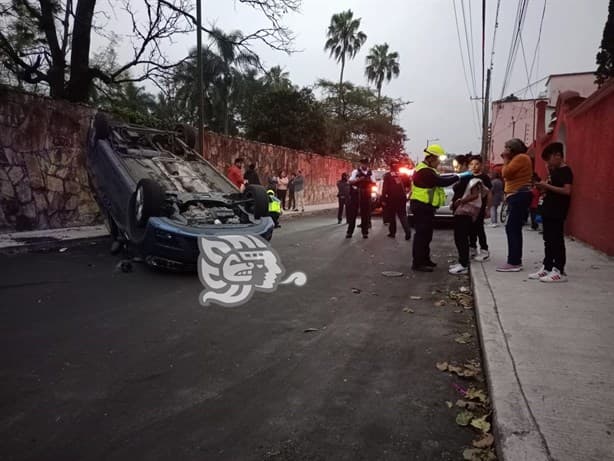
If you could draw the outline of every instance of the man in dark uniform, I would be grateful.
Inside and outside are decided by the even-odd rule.
[[[360,211],[361,218],[361,230],[364,239],[368,238],[368,231],[370,226],[371,208],[371,187],[375,184],[372,178],[372,173],[369,167],[369,159],[361,159],[359,167],[352,172],[349,180],[350,190],[349,199],[346,212],[348,225],[346,238],[351,238],[354,230],[357,216]]]
[[[389,230],[388,237],[395,238],[396,232],[396,221],[398,217],[405,232],[405,239],[410,241],[411,235],[411,231],[408,223],[406,210],[407,196],[407,191],[410,186],[410,182],[408,176],[401,175],[399,172],[399,162],[392,162],[390,171],[385,174],[383,178],[382,195],[382,203],[384,215],[389,223]]]

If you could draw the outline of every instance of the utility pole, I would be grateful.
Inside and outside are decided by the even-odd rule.
[[[200,155],[204,156],[203,146],[204,140],[204,101],[203,78],[202,46],[202,11],[201,0],[196,0],[197,12],[197,66],[198,80],[197,84],[198,98],[198,137],[196,146]]]
[[[487,69],[486,85],[486,89],[484,95],[483,117],[482,136],[482,144],[481,155],[483,164],[486,164],[488,152],[489,140],[488,130],[489,126],[489,96],[490,88],[491,72],[491,68]]]

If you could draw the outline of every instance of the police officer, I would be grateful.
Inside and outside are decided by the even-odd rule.
[[[353,170],[348,181],[350,186],[349,200],[347,204],[346,214],[348,225],[346,238],[351,238],[354,230],[357,216],[360,211],[361,219],[361,229],[363,238],[368,238],[368,233],[370,225],[371,209],[371,187],[375,184],[372,178],[372,173],[369,167],[369,160],[365,158],[360,161],[360,165],[357,169]]]
[[[281,228],[279,221],[282,211],[281,202],[275,195],[275,191],[268,189],[267,193],[269,200],[269,208],[268,206],[269,215],[273,220],[276,228]]]
[[[413,185],[410,200],[410,204],[415,230],[415,235],[413,243],[413,255],[412,270],[423,272],[432,272],[436,264],[430,259],[430,245],[433,235],[435,211],[446,203],[446,196],[444,188],[455,183],[464,175],[472,175],[468,172],[441,176],[437,170],[440,163],[440,157],[445,156],[445,152],[441,146],[435,144],[427,147],[424,151],[425,159],[416,166],[413,178]]]
[[[410,178],[399,173],[399,169],[400,165],[398,161],[392,161],[390,171],[383,176],[382,197],[382,204],[385,217],[389,223],[389,230],[388,237],[395,238],[396,232],[396,221],[398,217],[405,232],[405,239],[410,241],[411,233],[406,213],[407,191],[410,186]]]

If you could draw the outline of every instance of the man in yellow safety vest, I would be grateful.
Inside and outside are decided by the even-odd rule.
[[[413,255],[412,270],[423,272],[433,272],[436,263],[431,260],[430,253],[430,245],[433,235],[435,211],[446,203],[446,196],[444,188],[457,182],[461,176],[456,174],[442,175],[437,171],[441,157],[447,155],[441,145],[433,144],[424,149],[425,159],[416,166],[412,180],[413,184],[410,200],[411,211],[413,216],[412,221],[415,227],[415,235],[413,243]]]

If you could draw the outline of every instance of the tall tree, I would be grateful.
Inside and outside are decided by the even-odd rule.
[[[267,71],[262,79],[264,85],[276,88],[283,88],[288,89],[292,87],[288,72],[283,70],[280,66],[274,66]]]
[[[614,76],[614,0],[610,0],[607,20],[604,28],[603,37],[599,51],[596,57],[598,67],[596,71],[596,83],[601,86],[605,81]]]
[[[229,134],[231,109],[230,101],[236,88],[235,81],[238,75],[244,70],[261,65],[258,56],[251,52],[246,52],[235,44],[243,39],[243,34],[238,30],[227,33],[215,28],[212,37],[212,45],[216,47],[223,66],[222,71],[223,75],[221,80],[219,80],[224,114],[224,134]]]
[[[330,51],[330,56],[335,58],[336,61],[341,63],[341,67],[339,85],[340,97],[342,106],[341,111],[342,117],[345,111],[343,93],[343,76],[347,59],[353,59],[367,39],[367,35],[359,30],[361,21],[361,18],[354,18],[352,10],[348,10],[333,15],[327,33],[327,39],[324,49]]]
[[[81,102],[87,101],[93,93],[95,82],[113,85],[131,81],[160,80],[182,61],[168,60],[161,51],[165,43],[171,43],[178,34],[194,32],[197,22],[192,12],[193,0],[117,0],[113,2],[99,2],[91,0],[7,0],[0,3],[0,60],[10,72],[10,81],[32,85],[47,85],[51,97]],[[301,0],[237,0],[240,4],[256,9],[266,18],[267,24],[255,31],[242,36],[231,37],[233,46],[245,52],[251,51],[250,44],[259,41],[274,49],[292,52],[293,34],[280,22],[287,13],[298,10]],[[112,43],[117,36],[110,25],[111,18],[122,15],[130,23],[129,29],[121,31],[127,49],[131,50],[130,56],[111,70],[104,69],[91,61],[93,34]],[[216,38],[215,31],[202,26],[204,32]],[[105,8],[113,10],[113,16],[105,12]]]
[[[400,73],[399,54],[396,52],[389,52],[389,45],[386,43],[379,45],[372,47],[366,59],[365,75],[370,83],[374,83],[377,89],[378,106],[381,100],[381,92],[384,81],[389,82],[394,78],[398,77]]]

